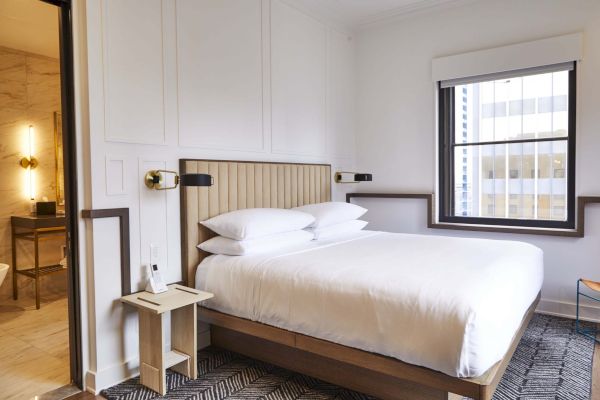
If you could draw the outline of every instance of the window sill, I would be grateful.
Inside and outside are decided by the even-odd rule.
[[[534,227],[502,226],[498,225],[465,224],[461,223],[437,222],[428,225],[429,228],[436,229],[462,230],[467,231],[474,231],[493,232],[517,234],[522,234],[545,235],[552,236],[575,237],[584,237],[577,229],[538,228]]]
[[[435,201],[433,193],[366,193],[346,193],[346,201],[350,203],[352,198],[377,198],[400,199],[423,199],[427,201],[427,227],[434,229],[446,229],[505,233],[518,234],[526,234],[569,237],[579,238],[584,237],[585,210],[586,204],[600,203],[600,196],[579,196],[577,199],[577,218],[576,229],[537,228],[531,227],[500,226],[492,225],[483,225],[452,223],[446,223],[434,222],[435,210]]]

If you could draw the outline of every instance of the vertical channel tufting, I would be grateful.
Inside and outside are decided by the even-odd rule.
[[[303,186],[303,203],[306,204],[310,204],[310,166],[306,165],[304,166],[303,167],[303,174],[304,172],[303,181],[304,181]]]
[[[186,187],[183,192],[186,210],[181,210],[183,219],[186,242],[183,247],[186,254],[186,263],[183,275],[187,280],[187,284],[193,285],[193,281],[196,267],[206,254],[197,250],[197,244],[211,237],[215,234],[197,223],[232,210],[259,207],[273,207],[288,208],[331,200],[331,166],[309,164],[263,163],[226,161],[198,160],[185,160],[183,173],[206,173],[213,177],[214,184],[210,187]]]
[[[305,204],[304,199],[304,168],[301,164],[297,166],[298,180],[298,197],[297,201],[299,207]]]
[[[331,190],[331,168],[329,167],[324,166],[324,173],[326,178],[325,183],[326,200],[328,201],[332,201]]]
[[[315,193],[316,192],[315,171],[314,167],[310,166],[309,167],[309,203],[312,204],[316,202],[316,198]]]
[[[255,207],[264,207],[263,200],[263,169],[261,164],[255,164],[254,168],[255,174],[254,178],[255,186]]]
[[[209,218],[209,210],[208,206],[209,198],[209,187],[197,187],[198,193],[198,221],[202,221]],[[196,166],[198,173],[209,174],[208,162],[204,161],[199,161]]]
[[[271,169],[269,164],[261,164],[262,171],[263,177],[263,208],[271,208],[271,186],[270,177]]]
[[[219,212],[220,214],[224,213],[229,212],[228,189],[229,182],[228,179],[228,163],[219,163],[219,168],[218,166],[220,183],[219,186],[219,195],[218,193],[219,201]]]
[[[277,185],[278,189],[277,198],[277,207],[280,208],[285,208],[285,194],[284,171],[284,166],[282,165],[277,165]]]
[[[292,201],[291,200],[291,169],[290,165],[284,165],[284,207],[287,208],[291,208]]]
[[[228,205],[228,211],[234,211],[238,209],[238,163],[231,162],[227,164],[227,169],[228,173],[227,177],[228,183],[227,185],[228,189],[227,197]]]
[[[277,166],[276,164],[272,164],[268,167],[270,167],[270,175],[271,197],[271,202],[270,207],[275,208],[279,207],[278,204],[278,187],[277,170]]]
[[[291,174],[290,178],[291,182],[291,207],[297,207],[298,205],[298,166],[296,165],[292,165],[290,166]]]
[[[255,204],[255,181],[254,168],[254,164],[251,163],[246,165],[246,202],[245,206],[248,208],[253,208],[257,207]]]
[[[209,162],[209,172],[212,177],[214,181],[213,185],[209,189],[209,217],[213,217],[220,214],[219,207],[219,163],[215,162]]]
[[[318,203],[322,202],[321,197],[321,179],[320,168],[317,166],[312,167],[315,171],[315,202]]]

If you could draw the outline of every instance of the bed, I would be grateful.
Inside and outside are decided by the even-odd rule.
[[[213,216],[240,208],[267,207],[287,208],[330,200],[330,166],[324,165],[182,160],[179,171],[209,173],[215,178],[215,186],[208,188],[184,188],[182,194],[183,269],[186,284],[214,292],[215,299],[199,309],[200,318],[211,324],[212,344],[385,399],[443,399],[457,394],[477,399],[490,399],[537,304],[543,274],[541,251],[533,246],[518,242],[452,238],[363,231],[323,242],[316,242],[260,256],[210,256],[197,250],[196,244],[214,235],[197,223]]]

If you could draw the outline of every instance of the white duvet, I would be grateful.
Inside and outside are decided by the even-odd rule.
[[[525,313],[540,291],[543,278],[543,254],[539,248],[522,242],[486,240],[363,231],[327,243],[313,242],[296,248],[258,256],[236,256],[214,255],[206,258],[198,267],[195,287],[215,293],[215,297],[204,305],[215,310],[349,346],[394,357],[405,362],[430,368],[456,377],[473,377],[481,375],[504,356]]]

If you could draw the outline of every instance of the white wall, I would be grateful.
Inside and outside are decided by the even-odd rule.
[[[356,48],[357,60],[357,149],[358,170],[374,173],[374,183],[360,185],[361,191],[416,192],[434,193],[436,184],[436,135],[435,86],[431,78],[431,59],[438,57],[533,40],[575,32],[584,32],[584,59],[578,68],[577,125],[577,195],[600,195],[600,181],[597,174],[600,169],[600,135],[597,130],[600,125],[600,73],[600,2],[589,0],[566,1],[560,0],[499,1],[478,1],[466,6],[434,11],[365,28],[357,34]],[[574,316],[575,284],[579,276],[600,280],[600,206],[589,206],[586,215],[586,237],[579,239],[542,236],[432,230],[426,229],[425,202],[414,200],[361,200],[370,210],[367,217],[371,222],[370,228],[394,231],[526,241],[543,248],[545,255],[545,280],[540,311]],[[600,320],[600,309],[586,308],[586,316]]]
[[[85,0],[86,43],[79,50],[83,59],[79,67],[87,74],[89,117],[89,131],[83,126],[85,147],[80,154],[89,169],[84,178],[90,199],[84,205],[95,209],[125,207],[130,210],[132,284],[134,290],[143,288],[144,267],[149,261],[149,245],[159,245],[161,274],[169,282],[181,280],[179,190],[151,191],[144,186],[142,179],[146,171],[157,168],[177,170],[179,158],[199,158],[331,163],[334,169],[354,168],[354,44],[349,35],[332,29],[328,25],[275,0]],[[137,373],[137,320],[134,312],[120,304],[118,220],[108,219],[87,222],[87,285],[89,348],[86,382],[89,389],[97,391]],[[343,198],[339,187],[334,187],[334,197]]]

